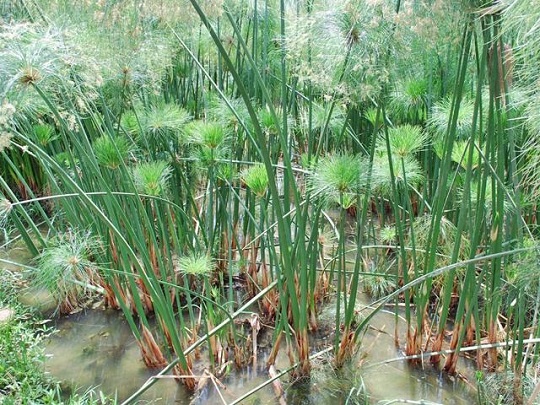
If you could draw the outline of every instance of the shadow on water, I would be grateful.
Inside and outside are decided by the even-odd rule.
[[[383,361],[400,356],[394,345],[394,336],[384,331],[393,329],[394,315],[380,313],[363,339],[363,344],[357,359],[349,366],[340,371],[335,371],[321,359],[313,360],[313,375],[310,381],[284,385],[288,404],[319,404],[328,403],[345,404],[376,403],[380,401],[402,399],[417,401],[423,400],[443,404],[469,404],[475,401],[470,386],[460,380],[452,380],[427,365],[425,370],[410,367],[403,361],[381,364]],[[119,400],[126,399],[152,375],[141,360],[138,347],[121,313],[113,311],[89,310],[57,320],[56,326],[59,332],[51,338],[46,350],[50,357],[45,365],[49,372],[70,386],[80,388],[97,387],[108,395],[116,395]],[[233,369],[217,383],[210,382],[197,398],[193,399],[182,385],[169,378],[161,379],[139,399],[156,403],[173,403],[198,405],[229,403],[268,379],[265,363],[267,353],[262,352],[259,357],[258,366],[239,370]],[[267,387],[241,403],[246,404],[260,404],[277,403],[271,387]],[[277,368],[286,368],[289,360],[282,353],[277,360]],[[370,397],[363,396],[366,391]],[[204,366],[198,368],[201,373]]]

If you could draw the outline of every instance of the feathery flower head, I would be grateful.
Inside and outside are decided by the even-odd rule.
[[[255,195],[261,198],[264,196],[267,190],[269,181],[268,176],[266,169],[264,165],[259,163],[246,169],[241,172],[240,177],[243,183],[253,191]]]
[[[367,179],[366,175],[368,172],[366,164],[359,156],[343,154],[344,155],[329,155],[319,159],[310,180],[310,186],[313,191],[317,193],[321,193],[321,197],[326,200],[336,203],[342,203],[344,208],[348,208],[354,204],[357,195],[365,184]]]
[[[16,109],[12,104],[7,101],[4,101],[0,106],[0,128],[9,124],[9,123],[16,111]]]
[[[142,163],[133,168],[133,177],[135,185],[140,193],[152,196],[158,196],[165,192],[167,188],[167,183],[172,174],[172,168],[166,161],[156,161],[150,162]]]
[[[195,253],[190,255],[180,257],[178,260],[178,268],[180,273],[187,275],[206,277],[210,275],[214,268],[214,262],[208,255],[199,253]]]

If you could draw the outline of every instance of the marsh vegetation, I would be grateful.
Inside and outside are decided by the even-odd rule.
[[[271,334],[271,349],[265,366],[274,380],[308,382],[319,353],[339,373],[367,346],[363,339],[373,317],[384,308],[396,308],[396,323],[394,343],[409,363],[459,376],[458,359],[466,351],[481,373],[511,376],[513,403],[533,403],[540,389],[536,382],[540,304],[537,214],[540,185],[538,59],[540,6],[528,0],[481,1],[373,0],[330,1],[240,0],[67,1],[1,0],[0,7],[0,219],[4,249],[21,240],[35,258],[26,273],[28,283],[47,289],[55,300],[57,315],[68,314],[94,303],[123,312],[147,368],[171,375],[195,393],[206,381],[192,371],[203,355],[213,378],[220,378],[230,367],[243,368],[257,363],[259,334]],[[319,315],[327,305],[335,307],[328,347],[316,347],[314,335],[321,332]],[[359,314],[357,299],[360,291],[368,292],[374,301]],[[274,367],[277,354],[285,353],[291,364],[279,375]],[[127,401],[133,400],[156,380],[150,380]],[[369,401],[362,393],[348,403]],[[285,401],[279,384],[274,384],[276,395]]]

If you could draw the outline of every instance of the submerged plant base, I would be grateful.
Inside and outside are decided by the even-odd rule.
[[[392,336],[383,332],[393,321],[393,315],[387,314],[373,321],[374,328],[367,332],[364,341],[369,343],[340,370],[335,369],[331,356],[325,355],[311,361],[311,375],[310,379],[288,380],[287,376],[281,379],[284,397],[289,404],[305,401],[327,403],[338,398],[346,398],[350,395],[360,399],[369,394],[370,402],[394,398],[422,399],[434,401],[444,395],[445,404],[467,405],[472,402],[464,384],[447,381],[440,382],[436,373],[407,367],[403,362],[376,366],[377,362],[398,355]],[[63,379],[70,385],[81,387],[99,386],[100,390],[112,396],[116,395],[120,401],[127,398],[154,374],[147,370],[140,358],[138,347],[121,313],[114,311],[89,310],[60,319],[56,324],[59,332],[51,337],[46,351],[51,354],[46,363],[48,371],[55,377]],[[177,379],[172,376],[159,379],[157,383],[141,396],[140,400],[159,400],[169,403],[175,402],[201,405],[209,403],[221,403],[220,394],[229,402],[269,380],[267,364],[272,346],[272,334],[268,331],[260,334],[258,341],[260,345],[257,365],[238,368],[229,363],[215,381],[208,380],[205,389],[198,390],[195,400],[185,386],[177,384]],[[270,384],[250,397],[263,403],[274,403],[276,392]],[[309,335],[311,346],[318,351],[331,346],[332,340],[322,336],[318,333]],[[202,377],[210,365],[205,359],[206,352],[202,351],[200,360],[194,362],[192,372],[195,377]],[[278,372],[289,368],[289,359],[282,349],[273,360]]]

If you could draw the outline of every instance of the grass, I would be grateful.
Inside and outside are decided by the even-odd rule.
[[[535,291],[514,289],[529,273],[516,271],[515,263],[534,261],[538,245],[536,204],[521,206],[515,201],[535,201],[538,177],[534,109],[515,109],[509,87],[533,83],[536,76],[522,64],[514,67],[505,43],[517,37],[533,50],[535,44],[512,19],[519,20],[520,0],[510,1],[506,10],[482,9],[473,0],[463,7],[421,1],[413,7],[407,3],[358,2],[293,5],[289,2],[267,0],[235,5],[191,0],[183,15],[171,1],[150,2],[139,7],[128,1],[72,7],[65,1],[5,10],[12,22],[0,30],[1,85],[0,136],[0,217],[8,240],[15,229],[38,258],[36,281],[51,288],[64,312],[69,312],[86,293],[100,291],[109,306],[122,310],[136,338],[144,361],[153,368],[173,364],[172,371],[192,390],[198,383],[191,370],[197,355],[187,348],[206,344],[214,371],[225,366],[224,349],[236,354],[236,365],[245,366],[250,351],[243,347],[231,285],[240,284],[248,300],[255,299],[264,322],[274,329],[270,366],[280,350],[287,352],[294,377],[310,376],[313,335],[321,308],[337,295],[333,348],[334,364],[342,368],[360,346],[365,321],[357,322],[355,311],[358,288],[370,291],[375,302],[394,300],[405,307],[406,336],[395,336],[411,359],[423,351],[439,352],[445,344],[457,354],[462,346],[503,339],[523,341],[526,333],[537,334],[539,306]],[[511,360],[500,358],[495,350],[477,359],[478,367],[495,370],[501,365],[516,373],[536,365],[536,347],[517,344]],[[435,354],[430,360],[450,373],[456,372],[457,355],[451,354],[443,364]],[[335,234],[333,246],[324,245],[328,228]],[[531,258],[520,256],[525,234]],[[536,91],[524,94],[534,107]],[[152,330],[148,319],[155,317],[160,328]],[[512,291],[514,300],[502,300],[505,290]],[[516,53],[522,62],[535,52]],[[337,207],[337,218],[328,213]]]

